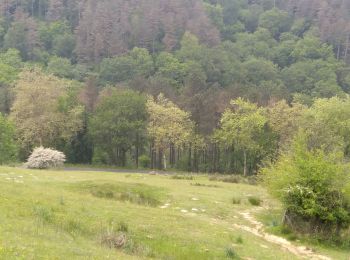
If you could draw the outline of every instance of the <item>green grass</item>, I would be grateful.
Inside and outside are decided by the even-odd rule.
[[[299,259],[278,246],[237,228],[232,224],[250,225],[239,213],[258,208],[249,203],[248,198],[253,196],[261,199],[267,208],[262,210],[261,217],[269,228],[269,220],[262,215],[272,212],[277,216],[280,212],[279,205],[267,195],[264,189],[258,186],[209,181],[207,176],[196,176],[195,181],[201,185],[194,185],[191,179],[174,179],[168,176],[156,175],[125,174],[96,172],[36,171],[1,167],[0,172],[0,259],[157,259]],[[348,259],[348,252],[336,249],[317,246],[317,252],[339,259]],[[241,204],[232,204],[232,198],[241,198]]]

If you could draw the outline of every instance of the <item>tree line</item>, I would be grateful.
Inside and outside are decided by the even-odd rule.
[[[173,168],[189,171],[232,173],[240,173],[246,175],[256,174],[262,165],[276,160],[281,152],[288,148],[301,131],[308,135],[309,140],[308,149],[321,149],[328,151],[339,149],[346,157],[349,153],[350,126],[347,122],[350,113],[347,109],[350,103],[349,96],[314,99],[311,106],[296,102],[289,104],[286,100],[270,101],[265,107],[240,97],[231,99],[218,119],[218,123],[211,133],[206,135],[200,132],[190,112],[185,110],[162,94],[154,96],[124,87],[108,87],[98,91],[92,79],[84,85],[72,80],[62,79],[47,73],[37,66],[22,68],[13,90],[13,101],[8,117],[2,117],[2,125],[4,129],[1,142],[5,147],[2,152],[4,158],[18,158],[24,160],[34,148],[39,146],[52,147],[65,152],[70,163],[89,163],[115,165],[120,167]]]
[[[190,171],[256,173],[264,160],[273,160],[302,124],[295,121],[318,101],[335,97],[346,99],[350,88],[350,79],[347,49],[348,4],[344,1],[231,0],[217,1],[123,1],[6,0],[0,3],[0,111],[7,121],[11,121],[18,149],[18,156],[22,161],[34,147],[39,145],[48,146],[64,151],[70,163],[99,163],[123,166],[139,166],[157,168],[172,167]]]

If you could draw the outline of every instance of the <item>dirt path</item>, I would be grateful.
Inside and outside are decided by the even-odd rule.
[[[254,235],[262,238],[266,241],[275,244],[297,256],[303,258],[315,260],[332,260],[332,258],[325,256],[317,254],[311,249],[304,246],[298,246],[294,245],[286,239],[279,237],[275,235],[269,234],[264,231],[264,225],[253,217],[249,211],[240,213],[244,219],[248,221],[253,226],[251,227],[243,225],[234,224],[234,228],[235,227],[253,234]]]

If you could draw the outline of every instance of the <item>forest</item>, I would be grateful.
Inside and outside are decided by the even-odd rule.
[[[295,232],[315,234],[319,241],[331,241],[338,246],[350,248],[350,177],[349,173],[350,145],[350,0],[86,0],[0,0],[0,165],[16,165],[43,156],[58,156],[69,165],[152,171],[176,171],[207,174],[213,178],[234,178],[234,182],[247,181],[261,184],[284,205],[283,223]],[[99,196],[110,196],[105,191],[98,191]],[[216,187],[210,184],[190,184],[199,186]],[[47,168],[38,164],[34,168]]]
[[[350,30],[350,2],[342,0],[307,1],[289,0],[257,0],[187,1],[183,0],[131,1],[106,0],[102,1],[72,0],[7,0],[0,3],[0,110],[4,117],[3,124],[9,134],[5,136],[13,149],[3,149],[4,157],[25,161],[33,148],[42,145],[64,151],[70,164],[103,164],[127,167],[174,168],[189,171],[256,174],[263,162],[274,159],[300,129],[310,134],[315,145],[330,141],[326,133],[318,134],[315,130],[335,128],[335,122],[326,120],[329,116],[335,121],[339,112],[339,125],[349,118],[336,107],[348,102],[347,94],[350,90],[349,44]],[[340,141],[346,143],[345,132],[341,132]],[[330,109],[320,111],[318,106],[326,106]],[[316,113],[322,113],[323,121]],[[328,135],[335,135],[330,129]]]

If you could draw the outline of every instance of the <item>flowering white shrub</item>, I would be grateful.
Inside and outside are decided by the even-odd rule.
[[[58,167],[63,165],[66,159],[65,155],[62,152],[58,151],[48,148],[40,147],[36,147],[32,153],[29,157],[25,165],[27,168],[34,169],[44,169]]]

